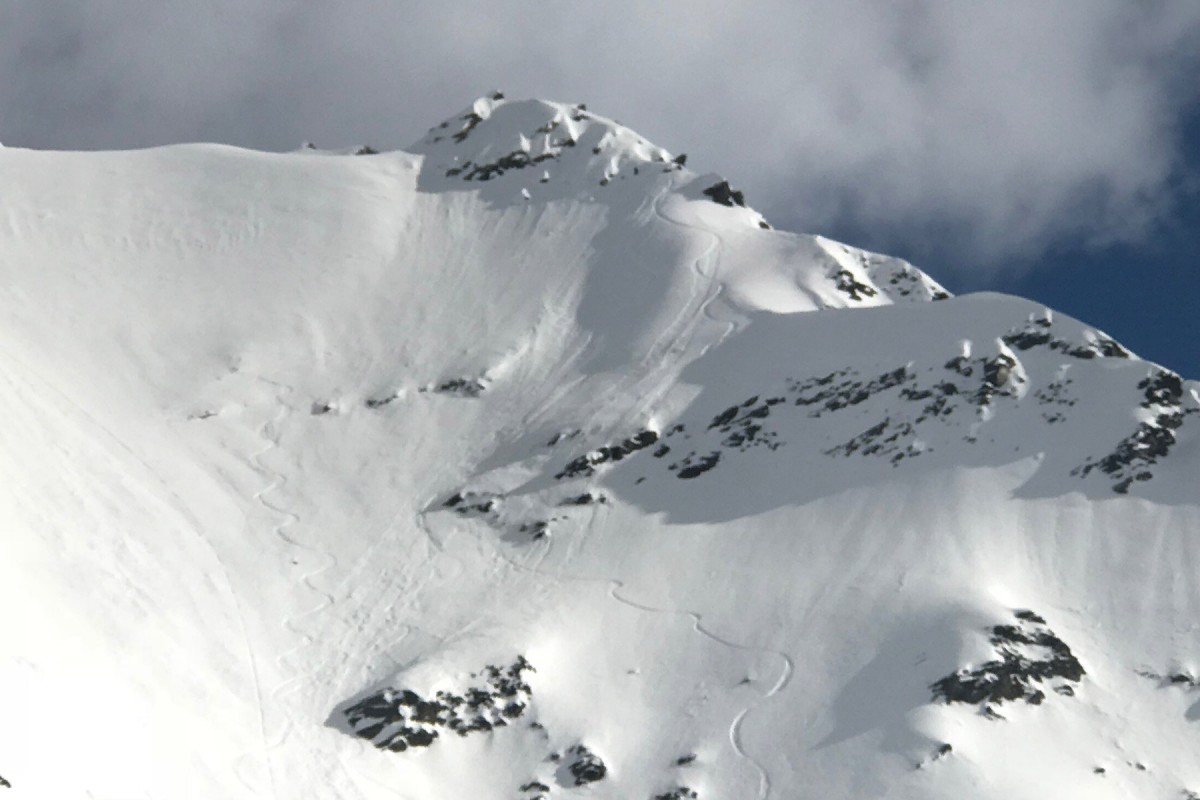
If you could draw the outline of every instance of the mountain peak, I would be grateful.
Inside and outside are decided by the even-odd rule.
[[[483,182],[520,172],[523,186],[552,183],[560,175],[569,175],[576,180],[587,177],[593,185],[603,185],[634,172],[640,175],[647,166],[657,165],[659,172],[681,168],[684,158],[677,163],[668,151],[655,145],[619,123],[590,112],[584,104],[569,104],[538,100],[509,100],[500,92],[478,98],[470,106],[431,129],[410,151],[426,156],[446,179]]]
[[[688,168],[686,154],[675,155],[616,121],[590,111],[587,106],[536,99],[510,100],[499,92],[486,95],[429,130],[409,151],[423,157],[418,187],[429,192],[476,190],[488,201],[498,205],[533,203],[564,199],[607,203],[625,214],[641,208],[708,237],[762,237],[773,230],[762,215],[746,203],[745,195],[718,173],[698,173]],[[943,299],[951,296],[941,285],[905,261],[867,252],[818,236],[784,233],[773,239],[761,238],[748,250],[752,257],[720,276],[747,305],[778,311],[834,307],[865,307],[899,302]],[[764,264],[787,274],[763,281]],[[811,265],[805,270],[787,266],[799,263]],[[791,300],[799,287],[804,298]],[[791,286],[784,292],[780,280]]]
[[[21,797],[418,798],[690,800],[700,797],[1105,798],[1200,797],[1193,742],[1200,706],[1196,565],[1200,563],[1200,385],[1139,359],[1104,334],[1028,300],[993,293],[954,298],[912,265],[820,237],[765,228],[738,188],[581,106],[490,96],[457,113],[405,153],[306,150],[287,155],[199,145],[114,154],[0,150],[0,376],[4,381],[4,540],[0,592],[13,613],[0,636],[0,787]]]
[[[764,218],[746,205],[744,195],[719,175],[699,175],[686,168],[687,154],[675,155],[615,120],[594,113],[581,103],[570,104],[537,99],[511,100],[498,91],[482,97],[433,128],[408,150],[424,157],[420,188],[427,191],[451,191],[472,188],[481,189],[490,201],[502,203],[570,198],[600,202],[617,195],[637,198],[702,181],[692,192],[729,208],[747,210],[739,216],[756,227],[770,229]]]

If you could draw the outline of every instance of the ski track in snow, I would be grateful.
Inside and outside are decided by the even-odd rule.
[[[936,283],[908,265],[814,237],[756,232],[748,212],[719,210],[695,191],[709,181],[629,131],[575,106],[501,102],[496,94],[447,121],[413,153],[350,160],[190,146],[108,155],[5,152],[0,303],[6,312],[0,378],[12,402],[4,477],[18,545],[0,556],[13,578],[12,652],[43,673],[27,699],[19,673],[5,741],[55,788],[38,797],[368,798],[513,797],[508,761],[542,758],[540,739],[516,744],[486,737],[397,760],[339,724],[338,708],[369,685],[477,668],[484,649],[545,649],[545,720],[610,752],[610,783],[549,793],[642,800],[678,782],[740,800],[791,797],[1191,797],[1200,786],[1189,744],[1197,712],[1194,561],[1196,436],[1180,422],[1197,383],[1124,384],[1136,371],[1104,337],[1019,299],[993,295],[859,314],[807,313],[937,299]],[[775,420],[796,442],[780,463],[729,457],[722,479],[647,486],[641,503],[606,478],[617,443],[682,420],[706,403],[783,376],[829,383],[833,404]],[[995,604],[1071,617],[1063,629],[1093,677],[1079,695],[993,721],[948,701],[910,709],[908,689],[983,658]],[[1030,380],[1010,405],[983,403],[992,441],[1071,468],[1101,465],[1094,444],[1139,425],[1103,463],[1164,463],[1163,474],[1125,500],[1050,479],[1049,470],[949,442],[979,433],[974,398],[990,393],[998,365]],[[301,368],[342,385],[390,380],[401,419],[326,428],[310,423]],[[867,435],[878,418],[939,456],[913,472],[825,459],[890,453]],[[931,388],[958,397],[924,413],[957,414],[943,444],[900,428]],[[282,357],[239,372],[236,398],[203,371],[251,345]],[[883,387],[868,376],[904,363],[985,379]],[[590,443],[608,449],[589,476],[551,480],[546,467]],[[954,754],[922,773],[896,755],[935,736]],[[201,419],[237,411],[194,437],[162,413],[185,398]],[[705,526],[692,549],[716,574],[671,569],[688,524]],[[451,514],[438,487],[500,498],[478,514]],[[478,378],[485,400],[440,400],[437,381]],[[632,165],[630,192],[593,188],[604,160],[604,184]],[[749,530],[758,543],[735,571],[721,566],[744,552],[730,537]],[[705,590],[712,581],[735,582],[736,607]],[[339,412],[374,399],[349,390],[337,398]],[[629,694],[611,680],[646,669]],[[611,663],[593,657],[625,630]],[[301,361],[295,321],[311,340]],[[949,751],[916,759],[921,771]],[[97,383],[94,363],[114,375]]]
[[[720,319],[712,313],[713,306],[725,293],[725,286],[717,278],[721,250],[726,243],[716,232],[673,218],[662,211],[661,204],[677,188],[674,178],[670,178],[649,204],[652,214],[664,223],[695,235],[704,235],[709,242],[702,253],[691,261],[692,294],[671,321],[665,325],[646,349],[645,354],[622,385],[631,389],[633,395],[641,398],[640,402],[631,403],[615,427],[636,426],[643,424],[649,412],[675,384],[661,379],[663,374],[671,371],[666,368],[669,357],[685,355],[700,316],[725,327],[725,331],[701,348],[696,357],[700,357],[723,342],[740,327],[737,321]],[[525,422],[540,418],[554,407],[554,402],[568,395],[567,389],[556,392],[536,410],[526,415]],[[567,367],[574,359],[563,360],[562,366]],[[585,341],[580,350],[580,354],[589,342]],[[705,265],[712,265],[706,273]]]
[[[701,613],[683,609],[659,608],[640,603],[621,596],[619,592],[625,586],[621,580],[610,579],[609,584],[609,594],[614,600],[627,606],[648,613],[683,615],[689,617],[697,634],[730,649],[750,652],[765,653],[778,657],[783,662],[779,676],[768,690],[762,693],[758,702],[749,705],[736,715],[730,726],[728,733],[730,744],[738,755],[752,765],[759,775],[758,800],[768,800],[772,787],[770,777],[764,766],[743,748],[740,731],[746,717],[759,706],[782,691],[789,684],[794,671],[794,660],[785,652],[777,649],[739,643],[728,640],[705,629]]]
[[[581,577],[548,572],[539,569],[556,542],[552,540],[534,565],[516,562],[497,547],[493,552],[513,570],[548,578],[584,583],[608,583],[608,595],[616,602],[644,613],[685,616],[691,619],[693,631],[698,635],[729,649],[747,652],[766,653],[779,658],[781,665],[779,676],[768,690],[762,693],[759,699],[736,714],[727,732],[730,745],[738,756],[750,764],[759,776],[757,800],[768,800],[773,786],[766,768],[744,749],[741,738],[741,728],[750,713],[783,690],[790,682],[794,669],[794,660],[785,651],[730,641],[707,630],[700,613],[684,609],[663,609],[639,603],[619,595],[624,583],[618,579]],[[675,187],[673,181],[665,186],[651,204],[654,215],[666,223],[685,230],[704,234],[710,239],[706,250],[692,261],[693,296],[655,339],[647,350],[643,364],[663,365],[671,352],[683,353],[687,344],[678,342],[684,335],[688,321],[696,319],[697,312],[712,322],[727,325],[725,331],[713,342],[704,346],[700,356],[738,330],[738,322],[716,318],[711,307],[724,294],[724,286],[716,279],[720,248],[725,244],[718,234],[675,219],[661,212],[661,203]],[[427,511],[436,505],[438,494],[424,502],[415,516],[417,524],[432,547],[441,555],[448,555],[444,541],[436,536],[426,518]],[[544,415],[568,390],[561,387],[533,410],[523,415],[522,422],[525,430],[531,421]],[[647,392],[648,401],[633,409],[636,415],[644,415],[647,406],[652,405],[658,395]],[[586,346],[586,340],[580,349],[564,362],[563,366],[573,362]],[[503,439],[503,431],[496,431],[496,441]],[[712,264],[707,273],[704,264]]]
[[[660,354],[656,362],[661,364],[676,345],[688,320],[694,319],[697,311],[712,322],[726,324],[726,330],[713,342],[705,345],[700,355],[724,341],[738,329],[737,322],[719,319],[712,314],[712,306],[724,294],[724,286],[716,279],[720,248],[725,244],[717,233],[688,224],[662,213],[661,204],[675,187],[673,181],[666,185],[651,204],[654,216],[671,225],[706,235],[710,241],[705,251],[692,261],[694,296],[702,298],[697,306],[692,300],[684,305],[678,316],[667,325],[647,350],[646,360],[652,360],[656,354]],[[621,596],[618,591],[625,586],[620,580],[583,578],[552,574],[511,560],[496,551],[512,568],[553,578],[584,582],[608,581],[609,595],[613,600],[645,613],[684,615],[692,620],[695,633],[727,648],[744,651],[766,653],[776,656],[781,660],[782,666],[778,679],[761,697],[736,715],[729,728],[729,741],[735,752],[754,767],[759,776],[758,800],[766,800],[770,795],[772,786],[769,774],[763,765],[746,751],[741,742],[740,730],[747,716],[757,707],[783,690],[789,683],[794,670],[794,661],[785,651],[729,641],[707,630],[699,613],[684,609],[662,609],[638,603]],[[430,539],[440,546],[425,522],[423,512],[419,515],[422,528]],[[711,262],[711,272],[706,274],[704,265]],[[539,564],[547,557],[548,551],[539,560]],[[644,403],[637,413],[645,412]],[[538,411],[526,417],[537,416]]]
[[[725,242],[719,233],[674,218],[662,212],[661,203],[675,187],[673,181],[655,200],[652,206],[655,216],[666,223],[685,230],[702,234],[710,238],[709,246],[703,254],[693,261],[692,268],[698,278],[697,287],[703,284],[706,288],[704,292],[705,298],[698,307],[699,312],[712,322],[723,323],[727,326],[725,332],[714,341],[704,346],[699,354],[700,358],[712,348],[719,345],[737,330],[739,326],[737,322],[730,320],[721,320],[712,315],[712,306],[725,292],[724,284],[717,280],[717,264],[719,260],[719,251],[725,247]],[[706,275],[701,265],[711,258],[713,273]],[[684,313],[690,310],[690,304]]]
[[[610,580],[609,596],[627,606],[649,613],[685,615],[692,619],[694,632],[728,648],[745,651],[767,653],[779,657],[783,664],[779,677],[771,688],[761,696],[759,702],[749,705],[736,716],[729,728],[730,744],[738,755],[752,765],[759,775],[758,800],[765,800],[770,796],[772,786],[769,774],[763,765],[746,751],[741,742],[740,731],[746,717],[759,705],[776,695],[788,685],[794,670],[794,661],[785,651],[731,642],[705,629],[700,613],[682,609],[662,609],[638,603],[621,596],[618,591],[625,586],[620,580]],[[675,187],[672,180],[652,203],[653,212],[657,218],[671,225],[706,235],[709,239],[709,244],[705,251],[691,263],[695,278],[695,295],[703,297],[696,310],[712,322],[727,325],[726,329],[715,341],[705,345],[699,355],[701,356],[736,332],[738,325],[736,321],[719,319],[712,314],[713,304],[724,294],[725,286],[717,280],[719,255],[724,242],[718,233],[694,226],[663,213],[661,204]],[[676,326],[695,316],[690,301],[685,306],[679,317],[667,326],[651,347],[648,353],[653,354],[667,338],[676,332]],[[707,263],[711,265],[711,272],[707,274],[702,266]]]
[[[693,286],[693,298],[683,305],[674,319],[664,327],[647,351],[646,360],[650,360],[665,342],[673,340],[663,348],[663,352],[657,362],[663,362],[672,345],[677,343],[682,329],[686,328],[688,321],[694,319],[696,309],[703,311],[719,292],[719,287],[714,287],[716,271],[714,257],[722,243],[719,235],[711,231],[703,231],[685,223],[667,216],[662,212],[661,205],[676,187],[674,179],[669,179],[655,198],[651,205],[654,216],[668,224],[689,231],[698,231],[708,236],[709,242],[704,252],[692,262]],[[714,262],[714,268],[711,275],[706,275],[701,265],[711,258]],[[697,308],[693,310],[693,302],[702,297]]]
[[[357,770],[348,763],[348,754],[339,749],[337,753],[338,765],[344,774],[350,778],[352,783],[358,780],[365,781],[401,800],[412,800],[411,796],[403,793],[396,787],[372,776],[368,771]],[[356,759],[360,759],[366,754],[377,749],[370,741],[356,736],[350,736],[351,744]],[[398,644],[408,637],[414,630],[413,626],[405,624],[403,632],[391,644]],[[339,679],[344,675],[344,670]]]
[[[270,773],[270,746],[268,742],[260,666],[250,636],[241,600],[234,586],[228,567],[217,548],[203,531],[200,523],[176,489],[167,483],[158,471],[112,430],[57,386],[6,348],[3,353],[7,359],[20,366],[23,372],[33,378],[78,414],[82,419],[140,467],[148,481],[160,486],[172,502],[169,506],[176,511],[196,538],[212,556],[221,573],[223,588],[228,597],[238,622],[240,635],[253,681],[263,759]],[[251,791],[255,791],[257,786],[243,775],[241,760],[234,763],[233,771],[240,782]],[[11,372],[7,377],[13,379]]]
[[[624,582],[618,579],[600,577],[596,578],[544,571],[538,567],[548,556],[555,543],[552,538],[535,565],[526,565],[512,559],[500,548],[494,548],[495,556],[516,571],[560,581],[589,584],[607,583],[609,597],[616,602],[644,613],[675,616],[685,616],[691,619],[693,632],[702,637],[729,649],[746,652],[765,653],[779,658],[781,665],[779,675],[768,690],[761,693],[759,700],[747,706],[735,716],[729,727],[728,738],[731,746],[738,756],[748,762],[759,775],[758,800],[769,800],[772,788],[772,783],[768,772],[761,762],[748,753],[743,746],[740,733],[745,720],[750,713],[781,692],[788,686],[794,673],[794,659],[783,650],[732,641],[705,629],[701,613],[685,609],[659,608],[620,596],[619,590],[625,588]],[[427,536],[433,537],[424,520],[424,512],[417,515]],[[594,508],[592,519],[580,527],[589,531],[599,510]]]
[[[276,666],[286,675],[291,667],[290,663],[295,655],[313,644],[313,637],[304,631],[299,624],[300,620],[317,614],[334,604],[332,595],[313,584],[313,577],[337,566],[337,559],[331,553],[299,542],[288,534],[287,529],[301,522],[298,514],[272,503],[265,497],[270,493],[282,490],[287,484],[287,477],[280,471],[266,464],[264,458],[270,453],[280,448],[283,434],[281,425],[294,411],[285,398],[294,392],[293,387],[259,376],[259,380],[277,390],[276,400],[281,408],[276,416],[264,423],[259,430],[259,436],[267,442],[264,448],[252,455],[250,461],[257,471],[268,477],[268,484],[253,495],[253,499],[274,515],[284,519],[273,527],[273,533],[290,547],[317,557],[317,565],[300,576],[297,581],[322,599],[316,606],[285,617],[282,624],[285,629],[299,637],[298,645],[276,657]],[[273,796],[278,796],[271,751],[283,745],[291,734],[294,723],[289,712],[285,714],[284,726],[277,739],[267,745],[266,756]],[[299,689],[309,673],[292,675],[270,691],[271,701],[278,701],[288,693]]]

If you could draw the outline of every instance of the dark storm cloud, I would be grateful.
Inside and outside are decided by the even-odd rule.
[[[1200,52],[1200,5],[1190,0],[1074,0],[990,3],[967,0],[802,0],[752,4],[700,1],[653,4],[620,0],[592,4],[468,0],[451,5],[366,0],[243,2],[25,0],[0,10],[0,142],[38,147],[113,148],[208,139],[266,149],[291,149],[306,139],[329,145],[401,146],[493,86],[515,95],[586,102],[674,151],[688,151],[696,168],[727,173],[776,221],[808,229],[869,227],[955,237],[967,262],[1033,256],[1058,243],[1142,236],[1167,206],[1178,169],[1180,116],[1195,99],[1193,54]]]

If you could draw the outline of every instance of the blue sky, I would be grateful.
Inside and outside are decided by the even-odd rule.
[[[42,0],[0,5],[0,143],[48,149],[114,149],[208,140],[267,150],[292,150],[307,140],[332,148],[366,143],[380,149],[405,147],[431,126],[488,91],[588,104],[676,153],[688,152],[690,168],[725,175],[778,227],[822,234],[911,260],[956,292],[991,288],[1029,296],[1105,330],[1143,356],[1200,379],[1197,247],[1200,235],[1200,3],[1195,0],[1007,0],[1002,4],[949,0],[670,0],[654,4],[625,0],[586,5],[555,0],[457,0],[455,7],[377,0],[243,2],[239,0],[124,0],[119,4],[81,4],[74,0]]]
[[[957,249],[921,246],[904,236],[848,224],[833,229],[834,236],[915,261],[956,293],[985,290],[1012,293],[1039,301],[1103,330],[1142,357],[1168,367],[1191,379],[1200,379],[1200,110],[1193,110],[1181,127],[1181,159],[1168,213],[1156,221],[1143,239],[1095,247],[1077,242],[1047,250],[1004,271],[963,269]]]
[[[1178,211],[1165,225],[1161,237],[1145,243],[1120,245],[1098,251],[1080,250],[1048,253],[1020,277],[997,282],[995,288],[1038,300],[1102,329],[1142,357],[1162,364],[1192,379],[1200,379],[1200,195],[1193,193],[1181,197]],[[978,285],[965,280],[959,290],[979,289]],[[1200,167],[1200,157],[1190,162],[1193,169]]]
[[[984,290],[1007,292],[1033,299],[1099,328],[1142,357],[1168,367],[1191,379],[1200,379],[1200,108],[1192,108],[1179,125],[1180,159],[1171,188],[1169,208],[1139,240],[1094,247],[1078,241],[1044,251],[1003,271],[964,269],[956,248],[923,247],[901,233],[881,231],[850,224],[835,229],[836,236],[915,261],[956,293]]]
[[[1033,299],[1099,328],[1145,359],[1160,363],[1192,379],[1200,379],[1200,198],[1193,194],[1181,199],[1177,215],[1167,222],[1160,237],[1143,243],[1114,245],[1102,248],[1079,248],[1048,252],[1024,266],[1024,271],[1015,275],[983,276],[953,267],[953,254],[923,259],[918,263],[956,293],[983,290],[1001,291]],[[904,256],[904,245],[898,244],[890,250]],[[852,230],[847,238],[855,238]]]

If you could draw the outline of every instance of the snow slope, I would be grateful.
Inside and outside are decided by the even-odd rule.
[[[954,298],[912,265],[817,237],[774,231],[720,175],[700,174],[619,124],[577,106],[487,97],[452,117],[406,152],[267,154],[202,144],[123,153],[0,152],[0,378],[3,382],[0,602],[0,794],[21,798],[647,798],[1180,798],[1199,794],[1200,646],[1200,511],[1196,504],[1200,386],[1132,355],[1100,332],[1020,298],[987,294]]]

